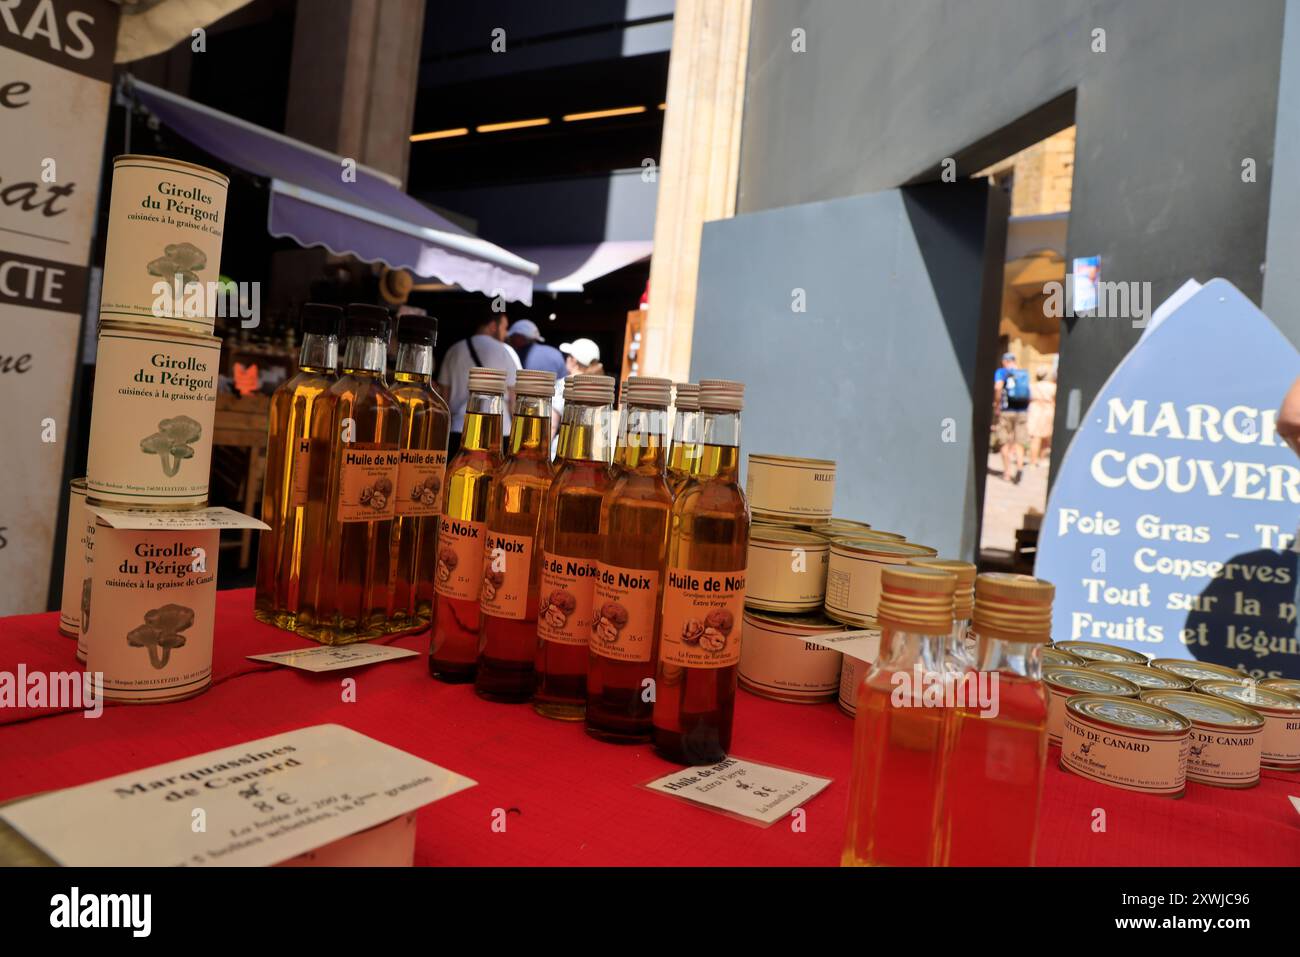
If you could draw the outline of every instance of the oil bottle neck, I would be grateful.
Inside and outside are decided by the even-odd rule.
[[[740,413],[733,411],[701,410],[696,424],[698,452],[698,460],[692,471],[692,475],[703,479],[714,478],[735,482],[739,471],[740,437]]]
[[[434,350],[431,344],[416,342],[401,342],[398,347],[394,377],[400,381],[418,381],[429,382],[432,378],[434,363]]]
[[[300,370],[315,372],[334,372],[338,364],[339,343],[337,335],[329,335],[313,333],[304,334],[300,350],[299,363]]]
[[[382,378],[385,370],[387,354],[387,344],[383,338],[377,337],[354,336],[348,338],[343,364],[344,372],[351,374],[371,374]]]
[[[474,451],[501,452],[502,444],[503,419],[505,408],[504,398],[499,394],[491,393],[471,392],[468,397],[462,432],[461,445],[462,450]]]
[[[625,409],[616,458],[625,469],[651,472],[664,470],[666,462],[667,409],[629,404]]]
[[[559,443],[556,454],[559,459],[570,461],[590,461],[609,463],[612,450],[612,405],[592,405],[570,402],[565,405],[561,421]]]
[[[550,458],[551,421],[551,398],[520,394],[516,396],[511,416],[510,457]]]

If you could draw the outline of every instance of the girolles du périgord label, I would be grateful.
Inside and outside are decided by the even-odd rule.
[[[598,563],[593,595],[593,615],[589,646],[594,653],[613,660],[629,662],[651,662],[653,657],[660,577],[656,570],[632,569]]]
[[[527,617],[527,604],[533,559],[533,537],[512,535],[501,532],[487,531],[483,559],[483,579],[479,596],[481,612],[494,617],[521,620]]]
[[[558,643],[585,646],[589,644],[592,634],[594,593],[598,564],[594,559],[574,558],[546,553],[542,556],[539,595],[538,634],[541,639]]]
[[[340,463],[338,512],[337,517],[340,523],[389,520],[395,516],[395,498],[400,462],[400,452],[395,449],[384,449],[358,443],[343,449]]]
[[[444,515],[440,517],[434,580],[435,592],[447,598],[478,602],[483,576],[483,558],[486,535],[486,523],[450,518]]]
[[[722,668],[736,665],[740,658],[741,623],[744,609],[746,573],[742,571],[711,572],[677,569],[669,569],[664,591],[660,654],[661,662],[683,667],[702,668]]]
[[[440,514],[442,493],[447,455],[445,450],[426,450],[402,449],[397,486],[396,514],[401,517],[435,517]]]

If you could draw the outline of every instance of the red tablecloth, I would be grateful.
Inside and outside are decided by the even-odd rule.
[[[214,687],[194,699],[169,704],[107,707],[101,717],[0,709],[0,799],[74,785],[312,724],[339,723],[471,777],[479,785],[421,811],[416,863],[427,865],[835,865],[840,857],[850,762],[851,721],[833,705],[791,706],[740,693],[733,754],[833,778],[834,784],[806,805],[806,832],[796,832],[785,821],[765,829],[638,788],[673,769],[647,746],[610,746],[586,737],[579,725],[545,720],[527,707],[485,703],[467,686],[447,686],[429,678],[424,656],[323,676],[251,662],[243,656],[310,644],[252,619],[250,590],[219,594]],[[1300,776],[1267,771],[1260,787],[1240,792],[1191,784],[1183,800],[1152,798],[1099,785],[1059,770],[1051,751],[1044,800],[1039,861],[1040,865],[1300,865],[1300,817],[1286,796],[1300,794]],[[0,618],[0,671],[75,669],[74,642],[58,634],[56,614]],[[340,678],[356,678],[356,703],[342,701]],[[394,639],[397,645],[425,651],[428,634]],[[505,833],[492,831],[493,811],[511,808]],[[1093,831],[1096,808],[1105,811],[1105,831]]]

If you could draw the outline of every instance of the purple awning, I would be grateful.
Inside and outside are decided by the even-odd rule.
[[[130,77],[126,91],[170,128],[213,156],[271,181],[267,227],[272,236],[289,238],[304,246],[323,246],[332,252],[408,270],[420,279],[457,285],[466,290],[530,304],[538,265],[467,232],[403,192],[397,179],[357,163],[345,181],[345,158],[205,106]]]

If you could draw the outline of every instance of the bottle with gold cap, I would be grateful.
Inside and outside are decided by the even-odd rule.
[[[585,713],[589,644],[593,619],[594,585],[600,553],[600,511],[602,497],[611,480],[613,378],[600,375],[576,375],[564,379],[564,404],[555,477],[546,493],[540,536],[536,677],[533,707],[541,715],[562,720],[581,720]]]
[[[533,695],[536,652],[539,581],[535,555],[545,496],[553,477],[551,461],[551,403],[555,386],[554,372],[525,370],[517,372],[507,457],[494,478],[489,495],[480,603],[481,620],[475,690],[482,697],[501,702],[525,702]]]
[[[673,504],[656,673],[653,717],[655,749],[665,758],[685,764],[714,764],[725,758],[731,742],[744,607],[750,516],[746,497],[739,484],[740,420],[744,394],[743,383],[705,378],[699,385],[699,456]]]
[[[967,675],[963,691],[945,729],[944,776],[935,836],[933,864],[957,866],[1033,866],[1035,858],[1038,821],[1047,750],[1047,702],[1040,671],[1040,652],[1050,638],[1054,585],[1029,576],[988,572],[977,577],[971,630],[978,643],[978,670]]]
[[[881,631],[880,653],[857,692],[847,830],[842,862],[844,866],[924,866],[931,862],[934,823],[941,776],[943,732],[949,701],[944,665],[945,651],[952,632],[953,595],[958,581],[953,573],[940,569],[898,565],[885,567],[881,573],[881,592],[877,615]]]
[[[957,577],[957,586],[954,593],[952,636],[946,650],[945,663],[949,671],[961,671],[975,666],[977,658],[976,651],[976,642],[969,632],[974,602],[974,588],[977,571],[975,564],[955,559],[935,558],[919,558],[911,560],[910,564],[920,567],[936,568],[950,572]]]
[[[593,599],[594,608],[588,661],[586,731],[595,738],[615,742],[642,742],[650,740],[655,665],[673,495],[666,482],[667,418],[671,384],[669,379],[632,376],[624,383],[626,406],[615,460],[623,464],[602,499],[600,525],[601,547]]]
[[[700,385],[695,383],[683,382],[675,384],[675,415],[673,424],[671,444],[667,467],[668,483],[675,494],[680,491],[690,477],[694,465],[698,462],[700,449],[698,438],[699,402]]]
[[[488,503],[494,478],[502,462],[502,436],[507,384],[505,371],[477,366],[468,372],[469,390],[460,449],[447,466],[439,525],[437,556],[434,574],[434,609],[428,670],[435,678],[454,683],[474,680],[480,627],[479,593],[483,578],[483,563]]]

